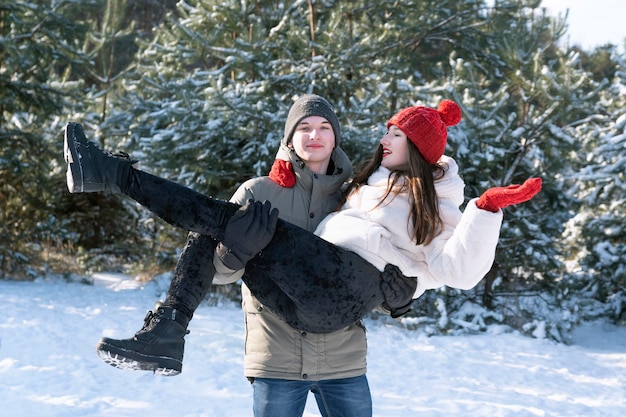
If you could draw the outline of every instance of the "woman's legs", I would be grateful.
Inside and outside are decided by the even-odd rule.
[[[285,221],[279,220],[272,240],[259,255],[248,262],[243,279],[254,295],[272,311],[295,328],[317,333],[334,331],[347,326],[360,319],[384,300],[379,287],[381,274],[376,268],[354,253],[329,243],[309,232]],[[172,225],[221,240],[228,220],[240,206],[203,195],[180,185],[134,169],[127,194],[161,218]]]
[[[356,254],[329,243],[309,232],[285,221],[279,220],[272,240],[259,255],[248,262],[243,279],[255,296],[276,314],[295,328],[317,333],[323,333],[338,330],[351,324],[360,319],[384,300],[380,288],[380,271]],[[170,224],[221,240],[228,220],[240,206],[209,197],[177,184],[134,169],[127,194]]]

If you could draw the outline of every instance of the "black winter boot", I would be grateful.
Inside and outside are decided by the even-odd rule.
[[[184,349],[184,336],[188,333],[187,328],[190,319],[179,311],[169,307],[165,307],[158,301],[154,307],[155,312],[149,311],[144,320],[144,327],[136,333],[134,337],[129,339],[120,339],[102,338],[96,347],[97,355],[103,360],[112,366],[122,369],[137,370],[148,370],[160,375],[171,376],[179,374],[182,370],[182,364]]]
[[[66,177],[69,193],[95,192],[110,190],[117,193],[126,192],[130,178],[130,171],[135,161],[131,161],[127,154],[112,154],[101,150],[92,142],[87,141],[82,128],[80,124],[69,122],[65,128],[64,147],[64,157],[68,167]]]

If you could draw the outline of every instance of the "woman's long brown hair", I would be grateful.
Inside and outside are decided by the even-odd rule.
[[[408,169],[404,171],[394,171],[390,174],[386,193],[381,201],[376,207],[384,202],[390,194],[396,195],[403,192],[407,192],[409,196],[410,210],[410,216],[413,226],[411,238],[415,241],[416,245],[422,244],[427,245],[440,233],[443,223],[439,214],[439,207],[434,182],[443,177],[447,168],[440,164],[432,165],[426,162],[415,146],[408,140]],[[381,165],[383,148],[380,144],[372,158],[363,165],[346,190],[342,203],[363,184],[367,184],[367,180]],[[405,182],[401,185],[397,184],[402,177]]]

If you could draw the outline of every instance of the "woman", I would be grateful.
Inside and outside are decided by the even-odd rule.
[[[245,282],[254,295],[294,328],[321,333],[340,329],[361,318],[384,301],[380,288],[381,272],[389,264],[397,265],[404,275],[418,276],[414,299],[427,289],[445,285],[470,288],[480,281],[492,264],[502,218],[501,208],[528,200],[540,190],[541,179],[532,179],[521,185],[487,190],[480,199],[472,201],[464,214],[458,209],[463,201],[463,184],[453,159],[442,156],[447,140],[447,127],[457,124],[461,117],[460,107],[447,99],[436,109],[420,106],[403,109],[389,120],[388,129],[372,160],[350,185],[344,205],[318,227],[317,236],[268,214],[270,223],[277,222],[274,237],[264,249],[247,263]],[[132,161],[104,153],[85,138],[80,125],[68,123],[65,137],[65,156],[68,163],[67,181],[70,192],[117,191],[130,196],[170,224],[221,240],[229,220],[240,206],[202,195],[179,185],[132,168]],[[294,303],[276,304],[276,285]],[[303,271],[311,278],[306,282],[290,279]]]
[[[529,179],[524,185],[490,189],[481,198],[469,201],[463,214],[459,209],[464,200],[464,183],[459,176],[457,162],[443,154],[447,139],[446,126],[458,124],[462,113],[456,103],[448,100],[442,102],[437,110],[419,106],[402,109],[387,122],[388,131],[382,139],[374,156],[355,177],[348,188],[346,200],[340,210],[327,216],[318,227],[315,234],[334,244],[356,252],[380,270],[388,264],[397,265],[404,275],[418,277],[418,286],[412,298],[417,299],[427,289],[437,288],[445,285],[462,289],[469,289],[475,286],[490,269],[494,259],[502,218],[502,207],[531,199],[541,188],[541,179]]]

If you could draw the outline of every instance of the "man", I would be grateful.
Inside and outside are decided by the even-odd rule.
[[[251,380],[254,390],[254,416],[302,416],[309,390],[313,392],[322,415],[363,416],[371,415],[371,397],[366,377],[366,344],[365,329],[359,322],[337,332],[322,334],[309,334],[295,330],[266,309],[244,285],[242,289],[246,326],[244,373]],[[328,102],[319,96],[305,95],[295,102],[289,112],[281,145],[269,176],[250,180],[243,184],[231,198],[232,202],[243,204],[249,199],[271,201],[273,207],[278,208],[280,217],[312,232],[321,220],[336,207],[341,197],[340,188],[352,173],[352,165],[340,147],[340,128],[336,116]],[[242,274],[243,263],[230,264],[224,242],[217,246],[214,265],[218,268],[214,283],[235,282]]]
[[[291,327],[271,312],[243,285],[243,306],[246,322],[244,372],[254,387],[254,416],[302,416],[309,390],[313,392],[322,415],[367,416],[372,414],[371,397],[366,376],[366,339],[364,326],[358,322],[337,332],[321,334],[301,332]],[[258,204],[247,204],[228,224],[224,238],[219,245],[207,236],[190,233],[187,244],[176,267],[173,280],[165,300],[155,306],[155,311],[148,314],[143,327],[133,338],[120,340],[103,337],[96,350],[101,358],[114,366],[122,368],[152,370],[163,375],[175,375],[181,371],[185,336],[188,324],[196,308],[207,292],[216,269],[215,283],[224,284],[236,282],[243,274],[244,265],[268,243],[273,233],[263,220],[270,214],[258,209]],[[244,205],[250,199],[271,201],[282,219],[313,232],[321,220],[336,207],[340,200],[340,188],[352,173],[352,165],[340,146],[340,127],[333,109],[325,99],[315,95],[304,95],[291,106],[285,126],[283,139],[269,176],[249,180],[238,189],[230,201]]]

